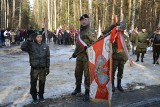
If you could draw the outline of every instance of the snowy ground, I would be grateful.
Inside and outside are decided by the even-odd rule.
[[[0,106],[6,105],[16,107],[21,107],[22,105],[30,103],[32,101],[31,97],[29,93],[30,85],[30,70],[28,54],[21,51],[19,46],[17,46],[13,48],[4,48],[0,49],[0,102]],[[75,79],[74,75],[75,63],[75,59],[73,59],[69,60],[69,58],[72,54],[74,50],[74,46],[61,46],[50,44],[51,58],[51,62],[50,73],[47,77],[45,92],[44,97],[47,98],[53,98],[58,97],[65,94],[69,94],[74,90],[75,86]],[[128,61],[125,65],[124,73],[122,82],[122,86],[126,89],[135,89],[144,88],[145,86],[156,85],[160,85],[160,65],[153,66],[152,61],[152,53],[148,52],[145,56],[144,61],[144,63],[140,62],[136,63],[134,61],[134,66],[130,67]],[[136,60],[136,56],[131,55],[132,59]],[[84,93],[84,86],[82,90]]]

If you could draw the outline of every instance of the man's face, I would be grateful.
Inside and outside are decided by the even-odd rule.
[[[43,42],[42,41],[42,35],[37,35],[36,37],[36,41],[39,43]]]
[[[89,18],[85,18],[81,20],[80,23],[82,26],[86,26],[89,25]]]
[[[146,32],[146,29],[142,29],[143,32]]]

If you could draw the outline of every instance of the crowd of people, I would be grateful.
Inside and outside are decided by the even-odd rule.
[[[58,29],[52,32],[47,30],[47,32],[46,34],[44,28],[41,29],[43,30],[39,30],[33,29],[31,26],[30,29],[26,30],[27,29],[12,29],[6,28],[8,29],[2,29],[0,32],[0,48],[4,47],[8,47],[7,48],[12,46],[19,45],[20,45],[20,42],[25,41],[29,38],[31,34],[35,33],[36,31],[40,31],[43,36],[43,42],[48,42],[46,43],[54,42],[54,44],[63,45],[74,45],[75,43],[75,36],[77,36],[78,32],[79,31],[67,29],[65,30],[61,28],[62,29]]]

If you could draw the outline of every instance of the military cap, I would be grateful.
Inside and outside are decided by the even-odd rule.
[[[42,35],[40,31],[36,31],[35,34],[35,36],[40,35]]]
[[[89,18],[90,17],[86,14],[84,14],[80,17],[79,21],[80,19],[80,21],[85,18]]]

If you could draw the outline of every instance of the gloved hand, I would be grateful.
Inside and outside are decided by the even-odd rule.
[[[49,67],[47,67],[46,69],[45,67],[46,77],[50,72]]]
[[[72,55],[73,58],[76,58],[77,56],[74,52]]]
[[[84,48],[85,52],[87,50],[87,46],[85,46]]]

